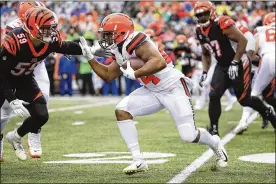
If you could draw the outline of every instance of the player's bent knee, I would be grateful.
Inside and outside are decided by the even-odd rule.
[[[126,120],[133,119],[132,115],[128,112],[123,110],[117,109],[115,111],[116,116],[118,121]]]
[[[190,142],[190,143],[194,141],[196,139],[197,133],[195,126],[194,126],[191,121],[191,123],[186,122],[186,123],[181,124],[177,126],[179,133],[179,134],[182,140],[186,142]]]

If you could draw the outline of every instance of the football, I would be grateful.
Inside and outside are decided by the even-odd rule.
[[[129,59],[131,66],[134,70],[137,70],[142,67],[145,63],[146,62],[141,59],[137,57],[134,57]],[[125,63],[122,67],[123,67],[125,70],[127,65]]]

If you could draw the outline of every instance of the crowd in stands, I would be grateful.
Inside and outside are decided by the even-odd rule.
[[[121,12],[127,14],[133,18],[136,30],[142,31],[149,27],[154,29],[156,36],[161,40],[165,50],[175,62],[178,58],[172,53],[177,44],[175,40],[178,34],[184,34],[188,38],[194,36],[196,21],[193,15],[193,8],[195,1],[188,2],[184,1],[172,2],[136,1],[120,2],[100,2],[42,1],[48,8],[56,13],[58,18],[60,32],[62,39],[78,42],[79,36],[83,36],[88,40],[90,45],[94,44],[95,40],[99,39],[98,30],[100,23],[105,16],[114,12]],[[134,89],[140,86],[136,81],[131,81],[122,77],[108,84],[106,84],[102,81],[94,74],[85,58],[81,56],[67,58],[58,54],[53,54],[46,59],[45,62],[51,83],[51,94],[72,95],[74,91],[83,95],[89,94],[94,95],[109,95],[110,92],[113,95],[119,95],[123,93],[129,94]],[[230,16],[239,24],[245,25],[251,30],[262,24],[262,17],[268,12],[275,11],[275,1],[241,1],[243,2],[231,1],[224,2],[215,1],[217,15],[226,15]],[[1,20],[1,39],[3,38],[5,25],[17,18],[17,9],[20,2],[9,2],[0,2]],[[99,61],[106,64],[111,63],[105,58],[98,58]]]

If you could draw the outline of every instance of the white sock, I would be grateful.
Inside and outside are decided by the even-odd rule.
[[[232,96],[229,90],[230,89],[227,89],[224,94],[224,95],[229,103],[230,99],[231,101]]]
[[[138,135],[137,130],[134,124],[133,120],[125,120],[121,121],[117,121],[120,132],[129,150],[134,158],[138,157],[142,157],[142,156],[139,145],[138,140]]]
[[[243,111],[241,120],[239,121],[246,121],[250,116],[253,111],[253,109],[249,107],[243,107]]]
[[[215,148],[217,146],[217,142],[215,141],[213,137],[207,130],[202,128],[198,128],[200,134],[200,138],[198,142],[198,143],[207,145],[212,148]]]

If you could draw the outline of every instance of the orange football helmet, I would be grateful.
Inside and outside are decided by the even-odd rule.
[[[184,35],[181,34],[176,36],[176,40],[178,44],[185,43],[187,41],[187,37]]]
[[[215,8],[211,2],[209,1],[199,1],[195,4],[194,9],[194,13],[196,17],[199,24],[204,27],[208,27],[210,23],[210,21],[214,20],[216,16]]]
[[[113,13],[107,16],[106,16],[102,22],[98,32],[101,34],[101,38],[99,42],[100,46],[104,49],[105,49],[111,46],[114,46],[122,42],[128,38],[128,36],[134,32],[134,24],[131,18],[128,16],[124,14],[120,13]]]
[[[144,33],[151,38],[153,38],[155,36],[155,32],[151,29],[146,29],[145,28]]]
[[[263,25],[269,25],[274,24],[275,26],[275,12],[271,12],[267,14],[266,14],[263,19]]]
[[[53,34],[58,32],[57,28],[58,22],[58,20],[55,13],[46,8],[42,7],[34,7],[30,9],[24,14],[23,20],[24,28],[33,38],[34,38],[38,39],[43,42],[48,43],[53,41],[52,36]]]
[[[31,1],[33,2],[24,2],[20,3],[18,10],[18,17],[23,20],[25,12],[29,9],[37,6],[41,7],[45,7],[44,4],[43,4],[39,2]]]

